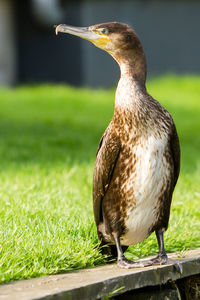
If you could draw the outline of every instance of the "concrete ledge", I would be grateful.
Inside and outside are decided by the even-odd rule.
[[[183,266],[183,273],[179,274],[172,265],[168,265],[125,270],[126,269],[119,269],[115,264],[98,267],[91,269],[86,269],[70,273],[48,276],[34,279],[18,281],[3,285],[0,286],[0,300],[23,300],[44,299],[48,300],[53,299],[66,300],[70,299],[81,300],[99,299],[120,288],[123,288],[117,293],[120,294],[133,290],[150,286],[157,286],[163,284],[165,284],[171,280],[175,281],[184,278],[194,275],[200,274],[200,249],[185,251],[184,258],[180,259]],[[177,257],[176,254],[171,254],[170,257]]]

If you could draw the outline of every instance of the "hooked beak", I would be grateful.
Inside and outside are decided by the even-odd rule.
[[[55,30],[56,34],[56,36],[59,32],[71,34],[79,37],[90,41],[93,42],[101,37],[96,33],[92,31],[91,31],[89,27],[80,27],[70,26],[63,24],[59,24],[61,25],[56,26]]]
[[[108,36],[103,34],[99,34],[93,31],[91,27],[79,27],[71,26],[63,24],[59,24],[61,25],[56,26],[55,30],[56,34],[56,36],[59,32],[71,34],[87,40],[91,42],[96,46],[102,49],[107,51],[107,45],[110,41],[109,37]]]

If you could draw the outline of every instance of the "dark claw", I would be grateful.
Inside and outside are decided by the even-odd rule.
[[[154,265],[159,265],[172,264],[178,273],[179,272],[181,275],[183,271],[183,267],[180,261],[176,259],[167,258],[169,257],[165,254],[166,255],[159,255],[151,260]]]
[[[183,267],[182,263],[178,262],[174,264],[174,267],[178,273],[182,274],[183,272]]]

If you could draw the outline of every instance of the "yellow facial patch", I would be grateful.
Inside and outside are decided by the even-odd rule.
[[[103,48],[103,50],[110,41],[110,38],[106,35],[101,35],[98,39],[95,40],[91,40],[91,42],[95,45],[100,48]]]

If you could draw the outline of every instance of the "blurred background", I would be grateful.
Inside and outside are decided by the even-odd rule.
[[[74,1],[66,0],[28,0],[24,1],[8,0],[0,0],[0,85],[12,85],[28,83],[53,82],[93,87],[108,87],[114,85],[119,75],[118,66],[108,54],[96,48],[86,41],[67,35],[60,34],[56,36],[53,28],[54,24],[64,23],[79,26],[85,26],[108,21],[118,21],[127,23],[135,28],[142,42],[147,58],[149,77],[162,75],[171,72],[180,74],[187,73],[200,73],[200,40],[199,36],[200,22],[200,1],[191,0],[185,1],[154,0],[122,1],[78,0]]]

